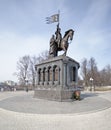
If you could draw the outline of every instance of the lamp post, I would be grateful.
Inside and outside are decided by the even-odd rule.
[[[26,91],[27,93],[28,91],[28,79],[25,79]]]
[[[90,80],[91,86],[90,91],[94,91],[93,80],[94,80],[91,76]]]

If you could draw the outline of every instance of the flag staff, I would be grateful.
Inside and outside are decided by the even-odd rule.
[[[60,23],[60,10],[58,10],[58,26]]]
[[[60,26],[59,28],[60,22],[60,10],[58,10],[58,20],[57,29],[56,33],[60,30]]]

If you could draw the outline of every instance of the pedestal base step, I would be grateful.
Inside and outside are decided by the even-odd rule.
[[[34,96],[35,98],[46,99],[50,100],[63,101],[71,101],[72,96],[73,92],[72,90],[50,90],[44,89],[46,90],[40,89],[36,89],[34,92]]]

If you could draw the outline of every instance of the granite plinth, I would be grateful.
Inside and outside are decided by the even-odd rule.
[[[73,59],[69,57],[65,56],[59,56],[57,57],[48,59],[39,64],[35,65],[36,70],[37,74],[36,85],[34,96],[34,97],[46,99],[53,100],[61,101],[69,99],[71,99],[73,91],[74,84],[77,84],[78,80],[78,75],[79,63]]]

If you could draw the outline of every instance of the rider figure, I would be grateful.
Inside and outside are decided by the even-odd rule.
[[[61,28],[59,28],[59,23],[57,26],[57,29],[55,33],[56,35],[56,42],[58,46],[59,49],[60,45],[62,38],[61,32]]]

